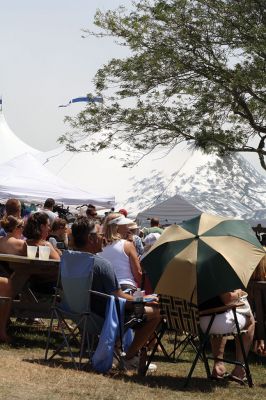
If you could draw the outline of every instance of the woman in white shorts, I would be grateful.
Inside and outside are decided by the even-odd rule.
[[[237,318],[240,329],[246,328],[247,332],[243,337],[243,342],[246,354],[247,355],[253,340],[255,325],[254,318],[247,300],[247,294],[240,289],[237,289],[233,291],[224,293],[200,305],[199,310],[201,311],[226,305],[233,304],[240,301],[240,302],[246,304],[237,309]],[[212,334],[218,334],[220,335],[237,331],[232,310],[228,310],[215,316],[210,332]],[[211,340],[213,356],[222,359],[224,355],[226,341],[226,337],[220,336],[214,337]],[[220,361],[214,361],[212,376],[215,379],[223,379],[227,375],[225,368],[224,363]],[[245,371],[241,366],[237,365],[230,375],[230,378],[242,384],[245,380]],[[203,332],[207,330],[211,317],[209,315],[200,317],[200,325]],[[236,360],[243,362],[243,357],[239,343],[237,340],[236,347]]]

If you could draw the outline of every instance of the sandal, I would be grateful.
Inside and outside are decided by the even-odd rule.
[[[231,381],[233,381],[243,386],[247,384],[247,380],[246,376],[242,378],[242,379],[234,375],[230,374],[229,375],[228,379]]]
[[[230,374],[227,372],[223,373],[225,374],[220,375],[216,375],[212,374],[210,377],[211,380],[217,381],[221,381],[226,379],[229,378]]]

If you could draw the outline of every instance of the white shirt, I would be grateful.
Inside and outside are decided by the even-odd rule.
[[[124,250],[125,240],[121,239],[116,241],[111,244],[107,245],[103,250],[101,254],[102,257],[109,261],[112,265],[119,283],[120,284],[127,284],[132,285],[136,287],[137,285],[134,279],[131,268],[130,261],[128,256]]]

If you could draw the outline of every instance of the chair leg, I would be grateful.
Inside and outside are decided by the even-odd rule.
[[[55,315],[55,310],[52,310],[51,315],[50,322],[48,330],[48,335],[46,344],[44,360],[47,361],[48,359],[48,355],[49,349],[51,338],[51,333],[54,319]]]
[[[148,370],[148,368],[160,343],[161,343],[162,338],[166,330],[166,324],[162,324],[162,327],[160,333],[156,335],[157,337],[156,343],[150,355],[147,359],[146,365],[141,368],[140,374],[143,376],[145,376]]]
[[[157,346],[156,347],[156,351],[158,348],[158,346],[160,346],[165,357],[170,361],[171,361],[171,355],[168,354],[162,342],[162,338],[164,335],[167,329],[167,326],[165,322],[163,320],[157,332],[155,330],[154,334],[156,341]]]
[[[89,316],[87,313],[84,317],[84,320],[81,332],[82,332],[81,339],[80,351],[79,362],[79,369],[83,369],[88,365],[91,360],[92,356],[92,350],[93,340],[94,339],[90,340],[90,334],[88,333],[88,329],[87,329],[89,321]],[[86,364],[82,366],[82,360],[84,356],[87,356],[88,361],[85,363]]]
[[[67,338],[63,325],[68,326],[63,317],[55,310],[54,309],[54,314],[56,318],[59,322],[59,324],[62,336],[63,336],[63,340],[61,344],[56,348],[49,358],[47,357],[48,355],[48,346],[49,344],[47,342],[47,348],[46,361],[50,361],[65,347],[66,347],[73,363],[74,367],[78,370],[78,367],[71,349],[69,344],[69,340],[73,339],[77,339],[78,331],[77,333],[78,327],[78,326],[72,331],[70,333]],[[50,344],[50,340],[49,338],[49,342]]]
[[[214,320],[215,316],[216,315],[212,315],[206,331],[204,335],[203,340],[200,340],[200,342],[199,346],[197,350],[197,353],[190,370],[184,385],[184,387],[187,387],[189,383],[197,363],[200,357],[202,357],[203,360],[205,360],[206,359],[205,350],[208,340],[210,330]],[[208,374],[209,366],[207,366],[206,373],[207,371],[207,376]],[[205,367],[206,369],[206,366],[205,361],[204,361]]]
[[[82,335],[81,333],[81,337],[80,352],[79,357],[79,368],[80,370],[82,365],[81,365],[84,354],[84,349],[86,341],[86,334],[87,318],[85,317],[82,322],[83,322],[80,327]]]
[[[188,334],[182,341],[175,345],[175,347],[171,354],[169,355],[170,357],[173,353],[173,360],[174,362],[178,360],[182,353],[184,352],[188,345],[190,345],[197,354],[197,347],[194,343],[193,336],[190,334]],[[177,350],[181,347],[182,346],[183,346],[177,356],[175,355]]]
[[[202,360],[204,364],[207,377],[209,380],[211,377],[211,373],[209,364],[208,359],[208,357],[206,355],[206,350],[205,352],[206,347],[206,345],[202,350]]]
[[[244,365],[243,366],[245,370],[248,383],[249,387],[254,387],[251,374],[247,357],[245,350],[241,333],[235,309],[233,309],[233,312],[237,330],[237,334],[240,346],[244,361]]]

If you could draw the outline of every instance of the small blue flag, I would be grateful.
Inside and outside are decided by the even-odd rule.
[[[59,107],[67,107],[72,103],[82,102],[93,103],[97,102],[102,103],[103,103],[103,98],[99,96],[95,96],[97,97],[80,97],[72,99],[66,104],[64,105],[59,105]]]
[[[2,98],[0,98],[0,105],[2,105]]]

